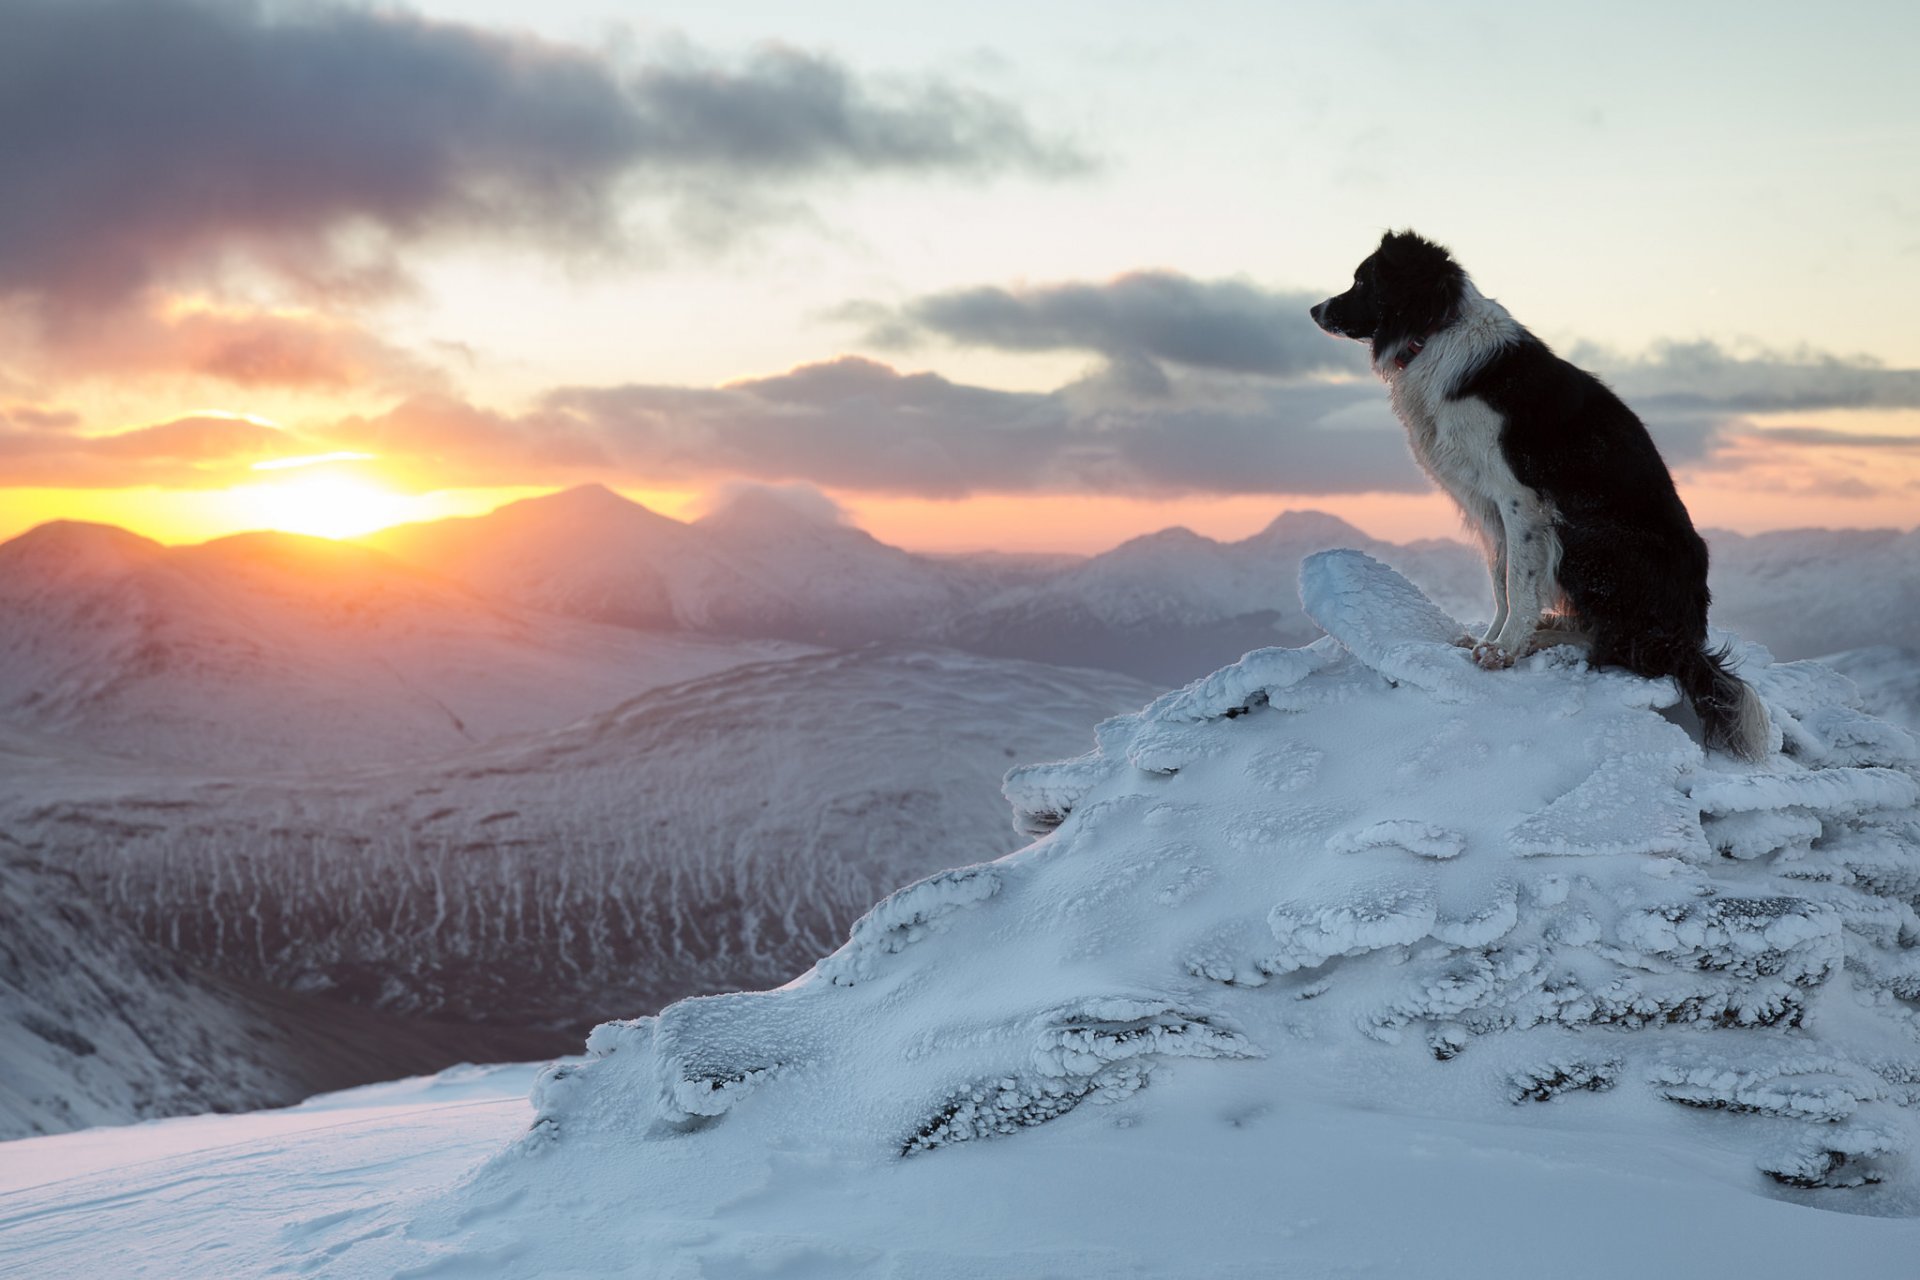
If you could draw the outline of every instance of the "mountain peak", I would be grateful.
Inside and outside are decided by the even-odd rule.
[[[41,524],[0,545],[0,568],[12,579],[65,580],[121,572],[165,554],[166,549],[161,543],[113,525],[69,520],[58,520]]]
[[[521,517],[561,515],[575,517],[627,518],[644,516],[657,520],[671,519],[595,481],[514,502],[498,509],[494,514],[515,513]]]
[[[1350,545],[1372,541],[1365,533],[1338,516],[1315,510],[1296,511],[1288,510],[1281,513],[1259,532],[1247,540],[1254,542],[1288,542],[1323,541],[1330,546]]]

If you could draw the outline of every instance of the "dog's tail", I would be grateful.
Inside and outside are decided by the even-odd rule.
[[[1680,656],[1674,676],[1703,725],[1705,744],[1751,762],[1761,760],[1768,754],[1771,743],[1771,725],[1764,703],[1752,687],[1733,674],[1726,665],[1728,651],[1688,647]]]

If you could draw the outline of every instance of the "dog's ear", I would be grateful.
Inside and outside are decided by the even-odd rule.
[[[1410,336],[1427,333],[1447,323],[1458,306],[1465,275],[1444,247],[1410,232],[1387,232],[1377,250],[1378,282],[1389,326]]]

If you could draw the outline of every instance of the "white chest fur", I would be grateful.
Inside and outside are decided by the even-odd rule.
[[[1476,396],[1452,401],[1432,394],[1430,380],[1413,378],[1411,369],[1401,373],[1392,388],[1393,408],[1408,430],[1411,449],[1422,468],[1478,522],[1519,495],[1521,487],[1500,447],[1504,416]]]
[[[1487,553],[1497,612],[1486,638],[1510,654],[1525,650],[1544,606],[1557,603],[1561,594],[1556,579],[1560,547],[1554,532],[1554,511],[1543,496],[1519,482],[1502,449],[1503,415],[1481,398],[1451,396],[1484,361],[1518,338],[1521,331],[1502,307],[1469,288],[1458,321],[1432,336],[1403,369],[1393,364],[1393,352],[1381,353],[1376,366],[1389,385],[1392,407],[1408,431],[1412,452],[1423,469],[1455,500]]]

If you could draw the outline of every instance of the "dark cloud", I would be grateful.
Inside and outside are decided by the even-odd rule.
[[[1602,374],[1623,398],[1638,408],[1675,407],[1743,414],[1841,409],[1920,409],[1920,370],[1888,368],[1865,358],[1849,358],[1809,349],[1739,356],[1710,341],[1661,343],[1644,357],[1625,357],[1593,345],[1575,345],[1569,358]]]
[[[393,285],[397,245],[440,232],[504,233],[576,246],[617,240],[624,197],[745,188],[860,170],[1058,170],[1076,163],[1071,151],[1043,140],[1008,103],[939,81],[874,84],[825,56],[775,47],[730,64],[684,50],[646,62],[377,9],[326,3],[271,5],[240,0],[0,0],[0,294],[32,295],[53,309],[99,307],[181,275],[245,264],[335,295]]]
[[[993,96],[939,80],[882,88],[865,82],[837,62],[787,46],[764,46],[739,67],[729,67],[689,50],[638,70],[627,85],[642,154],[651,165],[735,176],[796,175],[844,167],[912,170],[996,168],[1011,164],[1055,172],[1082,169],[1088,162],[1069,147],[1039,140],[1018,110]]]
[[[884,349],[906,347],[932,335],[965,346],[1017,352],[1084,351],[1105,356],[1139,394],[1154,394],[1158,365],[1277,378],[1367,371],[1361,345],[1327,338],[1307,319],[1306,308],[1320,296],[1266,288],[1243,281],[1204,281],[1167,271],[1141,271],[1102,282],[1068,282],[1022,287],[980,286],[923,296],[893,308],[862,300],[839,308],[835,318],[861,325],[869,342]],[[1920,408],[1920,370],[1887,368],[1874,362],[1809,349],[1737,355],[1711,341],[1661,343],[1644,356],[1627,356],[1590,344],[1577,344],[1567,353],[1574,362],[1599,372],[1642,413],[1676,422],[1690,416],[1853,408]]]
[[[417,398],[378,418],[349,420],[328,436],[328,445],[423,460],[417,473],[437,484],[565,483],[598,478],[637,484],[709,483],[731,477],[777,485],[799,482],[834,489],[951,498],[984,491],[1087,491],[1150,494],[1419,490],[1424,484],[1376,387],[1366,384],[1182,383],[1150,406],[1132,405],[1086,383],[1047,395],[964,386],[929,373],[903,374],[873,361],[851,357],[718,388],[635,386],[566,389],[550,393],[532,413],[509,417],[438,397]]]
[[[501,415],[441,397],[415,399],[381,418],[350,421],[327,444],[429,460],[422,472],[439,484],[568,483],[596,479],[639,485],[709,484],[730,479],[948,499],[984,492],[1095,492],[1143,495],[1421,492],[1428,488],[1376,382],[1272,379],[1235,374],[1183,374],[1168,380],[1163,394],[1139,397],[1123,382],[1097,376],[1050,393],[1012,392],[959,384],[930,373],[902,373],[870,359],[849,357],[717,388],[636,385],[556,390],[525,415]],[[1740,444],[1758,438],[1791,450],[1831,442],[1817,428],[1762,432],[1720,411],[1663,409],[1647,419],[1668,463],[1697,475],[1739,469],[1752,460]]]
[[[1019,287],[981,286],[924,296],[892,309],[856,302],[841,314],[866,325],[869,339],[880,346],[900,346],[930,334],[963,345],[1018,352],[1087,351],[1137,366],[1153,360],[1189,369],[1280,377],[1325,373],[1362,373],[1368,365],[1359,345],[1329,338],[1310,321],[1307,310],[1322,295],[1268,290],[1239,280],[1199,280],[1171,271],[1139,271],[1099,283],[1071,282]]]

